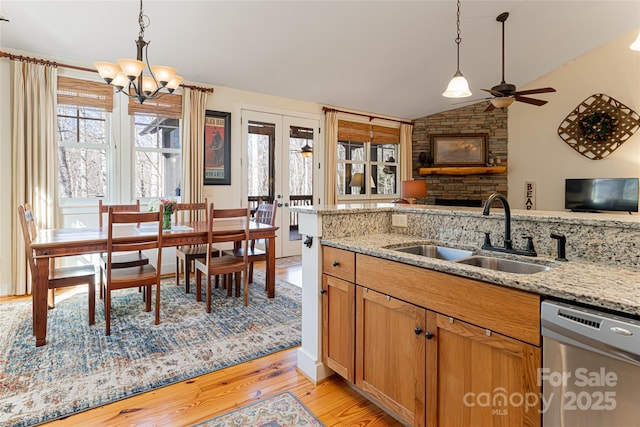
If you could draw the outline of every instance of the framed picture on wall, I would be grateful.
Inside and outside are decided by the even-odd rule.
[[[458,166],[485,166],[487,162],[488,149],[487,142],[487,134],[451,134],[447,135],[431,135],[431,150],[433,157],[433,166],[437,167]]]
[[[230,121],[231,113],[206,110],[205,117],[204,144],[204,185],[231,185],[230,168]]]

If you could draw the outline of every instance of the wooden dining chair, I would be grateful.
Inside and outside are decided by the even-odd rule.
[[[176,285],[180,285],[180,273],[181,261],[184,266],[185,288],[185,293],[189,293],[190,285],[189,281],[193,263],[197,259],[202,259],[206,257],[208,244],[198,244],[196,245],[183,245],[176,248],[176,275],[175,277]],[[201,220],[206,221],[208,218],[208,202],[206,197],[203,203],[178,203],[174,215],[174,221],[177,223],[184,223],[188,221],[194,221]],[[219,250],[215,249],[214,257],[219,254]]]
[[[264,203],[259,205],[256,209],[254,217],[255,222],[274,226],[276,217],[277,205],[276,203],[269,204]],[[254,262],[259,261],[265,261],[267,258],[267,252],[256,247],[256,240],[250,240],[248,248],[248,260],[249,264],[248,275],[248,279],[249,283],[253,283],[253,274]],[[238,257],[243,257],[244,253],[244,249],[241,247],[237,247],[233,250],[233,254]],[[266,280],[265,282],[265,289],[266,287]]]
[[[111,317],[111,291],[116,290],[137,287],[144,287],[145,293],[146,312],[151,311],[151,288],[156,285],[155,300],[155,324],[160,324],[160,274],[162,262],[162,227],[163,207],[160,206],[159,212],[126,212],[116,211],[114,207],[110,207],[108,211],[107,260],[103,273],[105,318],[106,322],[106,336],[110,335]],[[155,267],[150,263],[138,266],[122,267],[114,267],[114,261],[118,252],[142,251],[150,249],[156,249]],[[120,224],[137,224],[157,222],[157,229],[152,233],[132,233],[126,236],[118,235],[114,230],[114,226]]]
[[[123,254],[120,254],[114,257],[113,264],[113,268],[124,268],[145,265],[149,263],[148,257],[140,251]],[[135,204],[125,204],[109,205],[103,204],[102,200],[98,200],[99,223],[99,227],[103,227],[103,216],[108,213],[109,208],[112,207],[115,212],[140,212],[140,201],[137,199]],[[106,254],[102,253],[100,256],[100,298],[103,298],[103,272],[106,267]]]
[[[48,284],[49,296],[51,306],[55,306],[54,301],[54,289],[88,284],[88,303],[89,325],[95,324],[95,269],[93,265],[83,265],[81,266],[75,266],[59,268],[49,268]],[[26,256],[32,279],[36,275],[36,269],[31,242],[37,237],[37,228],[35,224],[34,216],[30,204],[26,204],[18,207],[18,211],[25,244]]]
[[[206,278],[206,312],[211,313],[211,278],[220,275],[235,275],[236,287],[239,292],[240,275],[243,279],[244,291],[244,305],[248,307],[248,264],[247,251],[249,236],[250,208],[230,209],[214,209],[213,202],[210,206],[208,222],[208,247],[205,259],[195,259],[196,279],[196,300],[201,302],[201,282],[203,273]],[[217,257],[213,256],[215,243],[229,242],[238,243],[245,249],[245,256],[237,257],[232,254],[224,253]],[[225,219],[243,220],[239,227],[230,227],[225,223]],[[231,281],[226,286],[232,286]]]

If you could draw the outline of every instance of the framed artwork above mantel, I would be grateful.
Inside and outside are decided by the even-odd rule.
[[[231,185],[230,156],[230,129],[231,123],[230,121],[231,113],[227,112],[214,111],[206,110],[205,115],[204,148],[204,185]]]
[[[430,135],[433,162],[432,167],[452,167],[487,166],[488,154],[487,134],[443,134],[441,135]]]

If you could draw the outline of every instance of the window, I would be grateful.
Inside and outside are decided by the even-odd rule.
[[[338,197],[344,200],[351,198],[392,198],[397,196],[398,192],[397,178],[399,151],[399,130],[380,126],[374,126],[367,124],[339,120],[337,153]]]
[[[153,115],[135,114],[134,119],[135,136],[134,153],[134,167],[135,173],[134,186],[135,190],[134,194],[136,198],[155,198],[165,196],[180,196],[181,174],[182,161],[181,156],[181,146],[179,120],[170,118],[164,118]]]
[[[59,199],[104,197],[107,193],[107,168],[109,152],[108,124],[107,113],[101,110],[88,107],[58,105],[58,159]]]
[[[181,97],[177,95],[165,95],[157,100],[149,100],[142,105],[136,104],[132,105],[128,98],[117,94],[115,112],[113,105],[114,95],[111,87],[103,83],[64,77],[58,77],[58,128],[59,196],[61,205],[78,205],[94,203],[96,198],[104,197],[109,203],[127,203],[135,199],[147,199],[180,195],[182,166],[180,133]]]

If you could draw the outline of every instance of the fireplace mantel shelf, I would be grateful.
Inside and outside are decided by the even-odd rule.
[[[418,175],[463,175],[486,174],[494,174],[505,173],[508,167],[504,166],[490,166],[488,167],[476,166],[470,167],[440,167],[422,168],[418,168]]]

